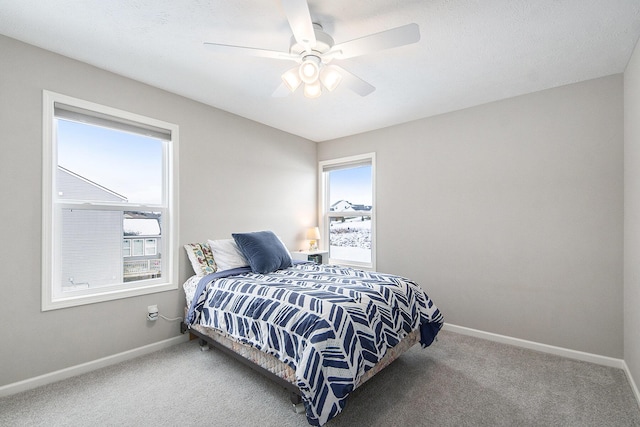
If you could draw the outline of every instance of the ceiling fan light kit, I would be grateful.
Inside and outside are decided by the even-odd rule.
[[[302,64],[285,72],[281,77],[286,88],[291,92],[295,92],[298,87],[303,83],[305,84],[304,95],[308,98],[317,98],[322,92],[322,86],[331,92],[339,85],[343,78],[338,68],[331,65],[323,65],[318,57],[313,57],[316,59],[309,59],[308,55]]]
[[[408,24],[335,45],[333,38],[324,31],[321,25],[312,21],[308,6],[307,0],[281,0],[283,8],[293,34],[288,53],[252,47],[229,45],[205,42],[205,46],[211,50],[226,53],[244,53],[259,57],[296,61],[298,65],[282,74],[283,85],[292,93],[304,82],[304,97],[315,98],[321,96],[323,87],[331,92],[341,83],[360,96],[366,96],[374,91],[375,87],[341,67],[328,64],[335,59],[341,60],[359,56],[390,48],[398,47],[418,42],[420,37],[418,24]],[[281,96],[280,90],[276,90],[273,96]]]
[[[299,72],[300,78],[303,82],[309,84],[313,83],[318,80],[320,73],[320,58],[314,55],[308,55],[304,57],[302,62],[299,68]]]

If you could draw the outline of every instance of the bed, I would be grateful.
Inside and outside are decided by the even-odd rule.
[[[322,425],[341,412],[350,393],[419,341],[424,348],[433,342],[443,323],[442,314],[416,282],[398,276],[310,262],[293,262],[290,255],[278,237],[270,231],[249,233],[234,233],[233,238],[185,246],[196,274],[184,284],[187,307],[183,327],[203,341],[228,353],[273,379],[291,392],[292,403],[302,402],[308,421],[311,425]]]

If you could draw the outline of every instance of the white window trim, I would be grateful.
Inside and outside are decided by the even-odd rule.
[[[42,226],[42,281],[41,310],[45,311],[101,302],[178,289],[178,223],[178,163],[178,151],[179,129],[177,125],[45,90],[43,90],[43,176],[42,199],[43,203]],[[166,205],[169,212],[166,219],[167,237],[163,236],[163,263],[166,263],[167,269],[160,282],[150,281],[129,282],[122,286],[100,288],[89,294],[83,294],[60,298],[53,298],[53,247],[54,243],[53,210],[53,193],[55,186],[55,173],[57,161],[54,157],[56,153],[54,149],[54,102],[131,121],[170,131],[171,135],[164,168],[167,174]],[[139,206],[144,209],[153,209],[153,207]]]
[[[371,215],[371,264],[361,263],[338,259],[329,258],[328,262],[331,264],[336,264],[353,267],[365,270],[376,270],[376,241],[377,237],[376,224],[376,161],[375,152],[363,154],[328,160],[320,161],[318,169],[319,225],[321,236],[320,243],[325,250],[329,251],[329,230],[327,218],[333,216],[345,216],[345,212],[335,213],[329,213],[328,208],[330,204],[326,190],[328,186],[327,178],[324,174],[325,169],[333,167],[356,165],[362,163],[371,163],[372,178],[372,211],[359,211],[352,216]]]

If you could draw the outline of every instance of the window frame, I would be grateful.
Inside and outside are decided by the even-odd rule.
[[[177,125],[159,120],[50,91],[44,89],[42,111],[43,118],[42,195],[42,279],[41,310],[46,311],[89,304],[178,289],[178,199],[178,152],[179,130]],[[158,279],[127,282],[86,290],[79,290],[63,296],[55,289],[55,270],[59,267],[55,259],[56,249],[59,239],[59,229],[55,224],[57,216],[56,212],[71,204],[66,201],[62,202],[56,200],[57,143],[56,139],[55,112],[55,104],[62,105],[71,110],[75,109],[120,123],[125,127],[130,126],[143,129],[160,129],[170,135],[163,143],[163,201],[159,204],[148,204],[126,203],[126,210],[163,211],[163,237],[160,245],[164,264],[162,277]],[[123,210],[122,206],[112,202],[71,203],[75,209],[84,209],[92,211],[107,210]],[[133,244],[129,249],[133,253]]]
[[[321,236],[320,242],[325,250],[328,251],[328,262],[331,264],[337,264],[367,270],[376,270],[376,174],[376,159],[375,152],[363,154],[321,161],[320,160],[318,168],[319,198],[319,225]],[[332,170],[361,166],[362,165],[371,165],[372,209],[369,211],[347,212],[334,212],[330,211],[329,176],[328,172]],[[371,216],[371,263],[365,263],[335,258],[331,257],[330,244],[329,218],[334,217],[343,217],[346,216],[352,216],[356,217],[367,216]]]

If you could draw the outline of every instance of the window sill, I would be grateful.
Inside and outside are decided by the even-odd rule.
[[[76,295],[67,297],[53,298],[49,296],[43,296],[42,305],[42,312],[47,311],[97,303],[117,300],[137,296],[169,291],[178,290],[177,284],[163,283],[158,284],[149,285],[117,290],[112,290],[101,292],[96,292],[86,295]]]

